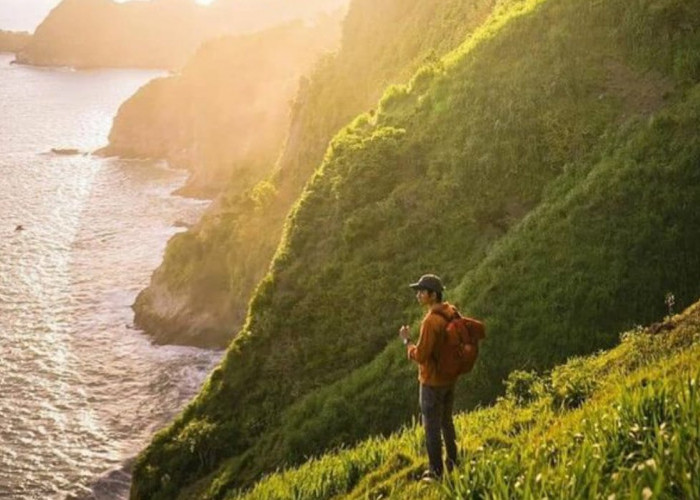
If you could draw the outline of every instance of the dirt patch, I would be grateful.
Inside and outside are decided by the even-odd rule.
[[[607,72],[606,85],[606,94],[621,99],[624,110],[621,118],[624,119],[632,115],[641,114],[650,114],[661,108],[673,89],[673,83],[662,75],[653,71],[641,73],[619,61],[609,60],[604,64]]]

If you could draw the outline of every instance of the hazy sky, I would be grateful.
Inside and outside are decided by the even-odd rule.
[[[33,31],[53,7],[58,4],[60,0],[0,0],[0,29],[18,31]]]
[[[0,0],[0,29],[4,30],[21,31],[28,31],[33,32],[38,25],[55,5],[56,6],[62,0]],[[210,3],[211,0],[194,0],[202,4]],[[115,0],[121,2],[130,0]]]

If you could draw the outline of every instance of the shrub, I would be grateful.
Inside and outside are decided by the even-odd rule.
[[[542,397],[545,392],[545,382],[533,371],[528,371],[514,370],[505,381],[506,398],[512,401],[519,406],[525,406]]]

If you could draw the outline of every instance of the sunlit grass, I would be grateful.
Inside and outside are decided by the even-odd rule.
[[[462,465],[441,483],[428,486],[415,481],[426,462],[420,426],[414,424],[385,439],[373,438],[355,447],[312,459],[299,468],[271,474],[248,492],[229,494],[228,499],[425,498],[659,498],[700,498],[700,484],[695,480],[700,464],[700,302],[683,315],[673,319],[674,328],[671,333],[652,336],[647,329],[626,333],[619,348],[585,358],[577,358],[549,373],[528,377],[530,384],[511,385],[508,394],[492,407],[460,415],[456,418],[461,450]],[[596,389],[585,396],[575,409],[561,404],[557,391],[575,390],[568,382],[574,377],[596,381]],[[523,404],[522,393],[536,386],[538,393],[527,403]],[[556,378],[564,388],[557,389]]]

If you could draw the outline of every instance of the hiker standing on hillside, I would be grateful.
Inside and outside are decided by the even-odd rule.
[[[436,359],[436,355],[439,344],[445,337],[445,331],[448,319],[454,317],[456,308],[443,300],[442,295],[444,288],[440,278],[432,274],[422,275],[417,283],[408,286],[416,291],[417,301],[427,310],[420,327],[420,335],[417,344],[413,344],[409,337],[410,329],[406,324],[400,328],[399,334],[407,348],[407,357],[419,365],[419,373],[420,389],[419,398],[429,460],[429,470],[422,475],[424,479],[440,478],[443,474],[442,443],[441,434],[444,439],[447,456],[446,465],[449,473],[457,463],[456,435],[452,415],[456,377],[445,378],[438,373]]]

